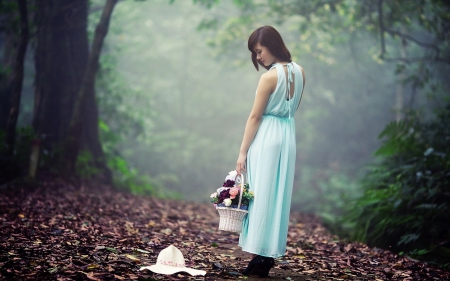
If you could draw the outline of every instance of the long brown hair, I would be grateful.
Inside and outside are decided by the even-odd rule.
[[[252,61],[256,69],[259,71],[258,64],[267,69],[268,70],[272,66],[265,66],[261,62],[257,60],[257,55],[254,50],[256,44],[258,43],[262,46],[266,47],[270,52],[274,56],[281,61],[292,62],[291,55],[284,43],[281,36],[276,29],[271,26],[262,26],[254,31],[250,36],[248,40],[248,48],[251,52]]]

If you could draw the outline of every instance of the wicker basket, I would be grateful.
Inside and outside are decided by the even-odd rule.
[[[242,223],[244,219],[248,212],[247,210],[240,209],[241,206],[242,196],[244,189],[244,177],[241,173],[241,183],[239,200],[237,208],[217,206],[216,208],[219,214],[220,218],[219,226],[219,230],[229,231],[234,232],[241,233],[242,229]]]

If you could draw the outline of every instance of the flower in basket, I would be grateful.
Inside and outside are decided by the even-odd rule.
[[[227,207],[232,207],[236,208],[239,203],[239,199],[241,190],[240,187],[236,186],[236,181],[235,181],[237,173],[236,171],[231,171],[226,177],[222,187],[218,188],[217,191],[211,194],[211,202],[215,204],[222,204]],[[254,196],[252,191],[249,191],[249,186],[247,182],[244,186],[243,191],[241,203],[241,207],[246,206],[244,209],[248,206],[251,200],[253,200]]]
[[[237,171],[233,170],[235,171],[230,171],[228,175],[226,176],[225,181],[229,180],[234,182],[236,178],[237,174]]]
[[[228,207],[231,206],[232,202],[233,201],[229,198],[223,200],[224,205]]]
[[[235,199],[238,194],[239,196],[240,188],[236,187],[232,187],[232,189],[231,187],[229,191],[230,197],[230,199]]]

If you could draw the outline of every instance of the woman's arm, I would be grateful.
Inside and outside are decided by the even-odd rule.
[[[260,124],[262,117],[264,111],[271,93],[275,90],[277,82],[277,71],[273,70],[266,73],[262,75],[259,82],[255,99],[252,110],[246,124],[244,135],[240,150],[239,155],[236,166],[236,170],[240,175],[241,171],[247,172],[245,165],[247,156],[247,152],[249,147],[255,136]]]

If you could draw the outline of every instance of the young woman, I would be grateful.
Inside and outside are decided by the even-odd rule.
[[[274,264],[274,258],[284,255],[286,248],[288,226],[295,167],[296,149],[294,114],[299,106],[305,82],[305,76],[302,68],[294,62],[279,33],[272,26],[263,26],[254,31],[249,38],[248,45],[255,68],[259,70],[259,65],[267,69],[266,73],[262,74],[257,88],[255,101],[251,112],[246,124],[245,130],[236,167],[238,173],[247,172],[249,185],[255,196],[249,207],[249,213],[243,223],[243,228],[239,241],[239,245],[244,251],[254,254],[253,258],[243,273],[245,275],[258,275],[265,278]]]

